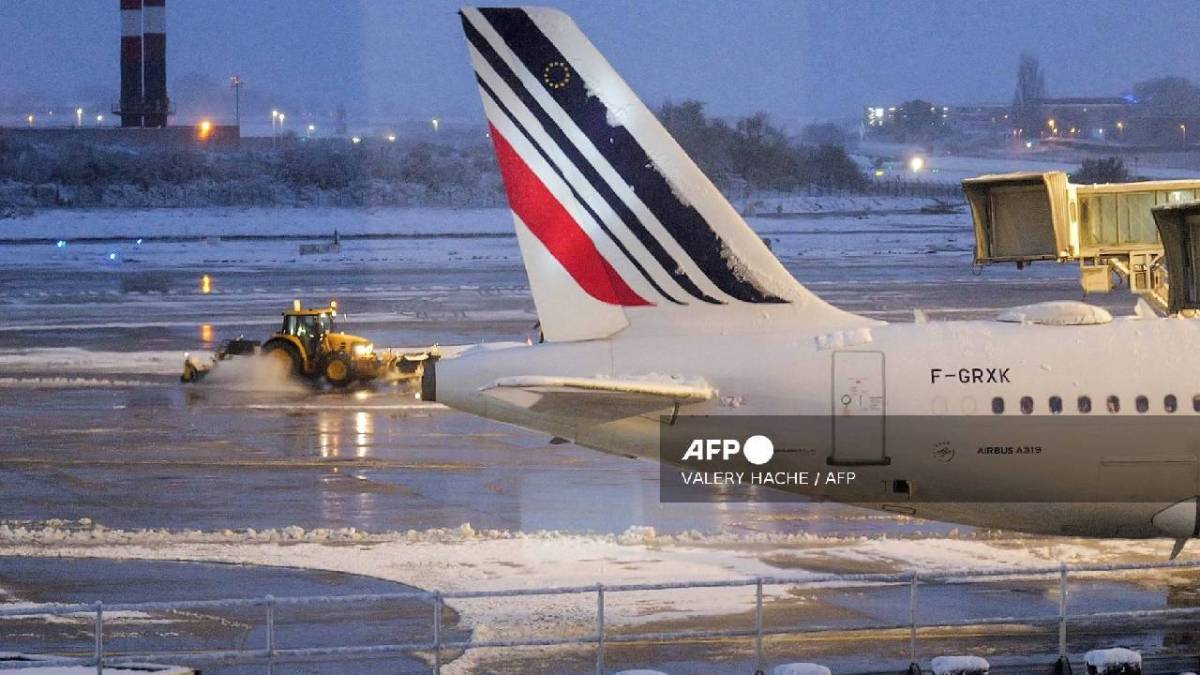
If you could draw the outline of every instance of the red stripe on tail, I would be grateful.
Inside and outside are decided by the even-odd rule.
[[[597,249],[592,241],[557,199],[496,129],[489,125],[504,181],[510,207],[582,288],[595,299],[609,304],[625,306],[645,306],[651,304],[630,288]]]

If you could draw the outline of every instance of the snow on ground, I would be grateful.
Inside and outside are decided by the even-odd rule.
[[[619,535],[587,535],[545,531],[475,530],[469,526],[372,534],[351,529],[307,531],[297,527],[259,531],[116,531],[95,524],[49,521],[43,524],[0,523],[0,555],[88,557],[235,563],[296,567],[367,575],[429,590],[458,591],[672,582],[680,580],[734,580],[762,576],[778,576],[801,580],[815,576],[799,567],[784,569],[770,563],[773,558],[809,554],[848,564],[874,563],[873,569],[929,573],[1042,566],[1059,563],[1100,563],[1143,556],[1167,557],[1168,541],[1090,540],[1004,536],[908,538],[866,537],[826,537],[809,534],[658,534],[651,528],[635,527]],[[477,641],[534,635],[588,634],[595,624],[594,595],[577,595],[457,599],[450,602]],[[686,592],[611,593],[606,599],[606,619],[611,626],[638,625],[681,616],[720,616],[750,611],[754,596],[745,586]],[[786,598],[792,589],[778,585],[764,589],[768,598]],[[469,672],[474,656],[454,663],[457,672]]]
[[[182,366],[182,354],[177,351],[96,351],[74,347],[50,347],[0,350],[0,370],[7,372],[33,369],[76,373],[167,374],[178,374]]]
[[[382,234],[473,233],[512,234],[512,221],[507,209],[463,209],[402,207],[388,208],[207,208],[185,209],[52,209],[38,210],[24,217],[0,221],[0,239],[35,238],[122,237],[130,238],[165,236],[179,237],[289,234],[331,238],[335,229],[342,235]]]

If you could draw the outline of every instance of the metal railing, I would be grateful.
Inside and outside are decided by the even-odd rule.
[[[433,673],[441,673],[443,654],[471,649],[564,646],[596,646],[595,673],[604,673],[606,648],[612,643],[663,643],[726,638],[753,638],[756,670],[762,672],[766,665],[763,643],[765,637],[882,631],[908,631],[908,657],[914,665],[920,659],[920,633],[927,630],[1012,625],[1045,625],[1057,627],[1059,660],[1067,660],[1068,625],[1116,619],[1177,619],[1200,615],[1200,607],[1069,613],[1069,583],[1071,574],[1191,569],[1200,569],[1200,561],[1015,568],[965,572],[884,574],[823,574],[793,577],[761,577],[719,581],[689,581],[652,584],[593,585],[482,591],[410,591],[382,594],[255,598],[164,602],[24,605],[0,608],[0,618],[45,615],[94,614],[94,652],[88,657],[40,657],[35,660],[0,660],[0,670],[55,666],[94,666],[99,674],[104,667],[156,662],[187,666],[263,664],[270,673],[276,664],[289,662],[368,659],[428,652]],[[277,649],[276,645],[275,611],[278,607],[370,603],[404,600],[432,601],[432,640],[391,644]],[[265,630],[263,648],[216,651],[127,652],[119,655],[105,654],[105,613],[247,608],[262,607]],[[579,636],[528,637],[509,640],[446,640],[443,636],[443,607],[448,600],[576,595],[596,595],[595,633]],[[623,593],[739,587],[754,587],[754,625],[743,628],[644,633],[638,632],[611,634],[605,621],[605,596]],[[880,623],[858,626],[793,625],[769,627],[764,626],[764,586],[816,586],[836,583],[842,588],[894,585],[908,587],[908,621],[901,623]],[[1047,576],[1058,577],[1059,599],[1057,614],[1037,616],[996,616],[922,624],[919,615],[920,587],[926,585]]]

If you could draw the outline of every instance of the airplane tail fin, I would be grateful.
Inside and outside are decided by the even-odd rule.
[[[694,315],[709,323],[738,319],[738,308],[788,307],[849,316],[821,302],[794,279],[566,14],[547,8],[463,8],[462,22],[544,336],[549,342],[607,337],[631,325],[675,322]]]

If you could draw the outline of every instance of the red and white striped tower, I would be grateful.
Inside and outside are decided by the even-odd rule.
[[[143,0],[142,25],[144,49],[144,91],[146,110],[143,125],[147,127],[166,127],[169,111],[169,100],[167,96],[166,75],[166,63],[165,0]]]
[[[119,0],[121,29],[120,58],[121,93],[118,113],[121,117],[121,127],[142,127],[143,82],[142,77],[143,46],[142,41],[142,0]]]

